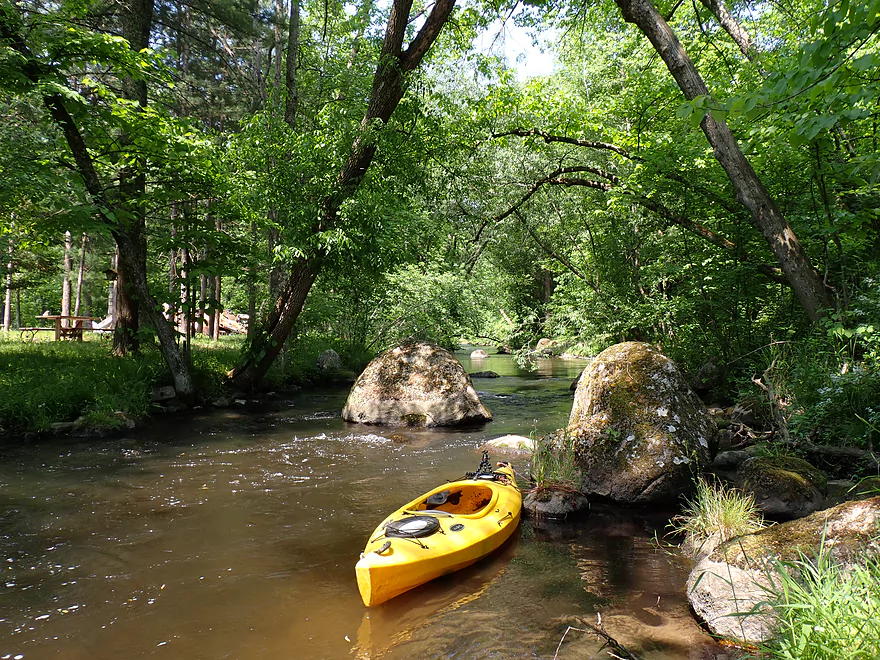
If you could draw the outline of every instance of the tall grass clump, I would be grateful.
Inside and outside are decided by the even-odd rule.
[[[772,604],[778,618],[779,630],[775,639],[766,646],[765,655],[774,660],[876,660],[880,654],[880,557],[873,556],[862,566],[842,566],[831,558],[824,545],[814,560],[802,556],[800,560],[779,564],[773,577]]]
[[[742,535],[758,531],[765,526],[762,514],[758,511],[753,495],[727,486],[719,482],[711,482],[700,477],[696,484],[696,493],[692,499],[688,499],[682,513],[672,518],[670,525],[673,531],[684,535],[683,547],[686,552],[694,554],[709,552],[719,544]]]
[[[574,448],[571,440],[565,432],[558,432],[545,435],[536,441],[532,457],[531,474],[535,492],[558,490],[572,492],[577,490],[579,475]]]

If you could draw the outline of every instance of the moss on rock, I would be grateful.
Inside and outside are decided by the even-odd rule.
[[[691,488],[694,475],[701,473],[717,450],[717,428],[702,403],[691,390],[673,363],[652,346],[637,342],[627,342],[610,347],[596,357],[580,378],[567,431],[574,439],[579,463],[583,473],[581,488],[584,492],[620,501],[637,503],[674,501]]]
[[[742,462],[737,471],[737,479],[742,489],[754,493],[756,504],[765,515],[778,518],[798,518],[822,508],[828,488],[827,477],[819,470],[804,460],[796,457],[779,455],[781,456],[754,457]]]

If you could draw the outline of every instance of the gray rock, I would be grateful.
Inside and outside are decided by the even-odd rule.
[[[571,514],[589,509],[589,501],[583,494],[579,493],[551,489],[528,493],[523,500],[523,508],[534,517],[564,518]]]
[[[55,422],[50,424],[50,428],[52,432],[57,433],[63,433],[68,432],[74,428],[76,422]]]
[[[766,603],[771,595],[771,582],[775,571],[785,570],[786,563],[816,556],[823,538],[830,561],[840,564],[845,568],[863,564],[868,557],[876,557],[880,549],[876,533],[880,520],[880,496],[871,499],[845,503],[813,514],[805,518],[771,526],[757,533],[745,535],[722,544],[694,567],[687,581],[686,592],[694,611],[714,634],[749,644],[759,644],[772,638],[775,633],[775,619],[771,606]]]
[[[739,465],[752,457],[752,453],[746,450],[730,450],[718,453],[712,463],[712,468],[720,470],[736,470]]]
[[[176,397],[176,392],[173,386],[158,386],[152,388],[151,395],[151,402],[158,403],[171,400]]]
[[[478,349],[471,352],[470,357],[472,358],[479,359],[488,358],[488,353],[482,349]]]
[[[317,368],[323,371],[338,371],[342,369],[342,360],[338,353],[334,349],[329,349],[322,352],[317,359]]]
[[[739,487],[743,490],[754,494],[756,504],[763,514],[774,519],[785,519],[800,518],[824,507],[827,490],[827,479],[823,473],[802,459],[788,456],[773,456],[771,457],[753,457],[743,462],[737,470],[737,479]]]
[[[489,440],[481,447],[484,449],[499,451],[507,453],[533,453],[535,443],[533,439],[524,436],[516,435],[507,435]]]
[[[567,431],[573,442],[582,476],[578,491],[624,503],[671,503],[692,490],[695,476],[701,474],[717,451],[717,427],[703,404],[691,390],[671,360],[649,345],[637,342],[627,342],[610,347],[594,359],[579,380]]]
[[[499,374],[493,371],[488,370],[484,371],[477,372],[470,374],[471,378],[499,378],[500,376]]]
[[[358,378],[351,390],[342,413],[343,420],[353,422],[394,426],[449,426],[490,421],[493,417],[480,401],[467,373],[449,351],[430,343],[410,340],[376,357]]]

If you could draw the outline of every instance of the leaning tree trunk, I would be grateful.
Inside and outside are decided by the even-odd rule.
[[[455,4],[455,0],[438,0],[417,34],[407,48],[403,51],[403,42],[412,7],[412,0],[393,0],[367,109],[361,123],[361,131],[354,141],[349,155],[336,179],[334,189],[323,199],[320,218],[313,230],[316,234],[325,231],[334,225],[340,206],[356,192],[373,160],[377,148],[372,134],[377,124],[384,125],[389,121],[404,94],[406,74],[416,69],[439,35]],[[320,252],[301,258],[291,268],[287,282],[265,326],[259,329],[243,355],[243,360],[230,373],[232,383],[239,388],[252,389],[263,377],[281,350],[301,311],[308,293],[321,268],[323,256]]]
[[[779,262],[785,276],[811,321],[816,321],[821,317],[825,308],[832,306],[832,298],[819,273],[814,269],[796,235],[781,213],[744,155],[726,122],[717,120],[707,112],[700,125],[718,160],[733,185],[738,201],[750,212],[752,222],[761,232]],[[707,87],[673,31],[649,0],[615,0],[627,22],[635,24],[648,38],[665,63],[688,101],[709,94]]]

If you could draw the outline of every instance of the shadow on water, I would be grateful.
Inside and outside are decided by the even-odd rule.
[[[58,440],[2,449],[0,462],[0,540],[5,586],[0,592],[0,654],[33,659],[97,660],[123,658],[332,660],[346,658],[551,658],[566,627],[601,610],[610,631],[644,650],[646,660],[694,657],[691,650],[706,640],[688,614],[682,590],[685,570],[651,543],[653,530],[666,524],[663,515],[652,521],[629,512],[597,512],[566,526],[522,524],[520,536],[488,559],[368,611],[359,600],[353,567],[368,535],[386,514],[437,483],[458,478],[479,462],[479,446],[488,438],[509,433],[543,433],[564,424],[571,406],[567,385],[582,365],[560,362],[550,376],[520,372],[512,362],[493,357],[509,375],[476,382],[496,420],[484,427],[457,430],[393,429],[345,424],[339,416],[347,391],[303,392],[273,411],[207,410],[158,422],[127,439],[87,441]],[[559,657],[592,657],[600,651],[595,639],[568,636]],[[523,474],[527,463],[520,457],[513,464]]]

